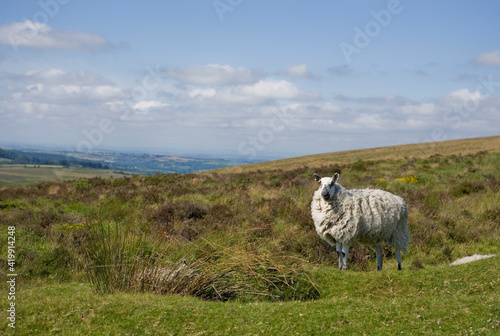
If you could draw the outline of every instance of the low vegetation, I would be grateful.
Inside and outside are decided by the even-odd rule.
[[[480,151],[464,155],[430,155],[425,157],[365,160],[276,169],[161,175],[104,179],[88,178],[72,182],[43,183],[24,187],[4,187],[0,189],[0,224],[4,227],[16,225],[17,252],[16,261],[21,283],[19,327],[27,334],[37,329],[39,335],[62,331],[73,334],[94,333],[102,328],[103,334],[178,333],[254,334],[262,332],[316,334],[340,331],[362,334],[412,333],[489,334],[499,327],[498,257],[479,261],[475,265],[447,266],[451,261],[469,254],[500,254],[500,153]],[[341,172],[343,186],[350,188],[380,188],[403,197],[409,206],[411,241],[408,254],[403,256],[403,271],[398,273],[392,250],[385,249],[387,264],[383,272],[375,272],[374,253],[358,244],[351,249],[350,272],[336,271],[335,251],[320,239],[314,229],[309,206],[316,184],[311,174],[330,175]],[[5,251],[6,243],[3,239],[0,247]],[[56,317],[65,314],[64,322]],[[8,330],[4,322],[0,330]]]

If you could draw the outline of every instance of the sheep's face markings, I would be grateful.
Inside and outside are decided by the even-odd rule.
[[[320,182],[321,184],[320,189],[321,187],[321,195],[325,201],[327,201],[333,196],[334,192],[334,183],[332,178],[322,178]]]
[[[335,185],[339,177],[339,176],[337,172],[333,177],[329,178],[331,177],[322,178],[318,175],[314,173],[315,180],[319,183],[322,197],[325,201],[329,201],[334,195],[336,190]]]

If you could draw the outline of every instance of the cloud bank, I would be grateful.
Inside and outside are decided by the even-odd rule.
[[[115,48],[119,47],[109,41],[104,37],[100,35],[87,33],[76,31],[65,31],[52,28],[46,24],[26,20],[23,22],[15,22],[8,25],[0,26],[0,44],[9,45],[15,47],[22,47],[36,49],[70,49],[88,52],[92,52]]]
[[[114,132],[105,136],[102,146],[131,146],[170,148],[184,151],[213,152],[213,148],[246,159],[249,152],[263,158],[270,153],[287,153],[291,156],[365,147],[367,142],[374,146],[425,141],[435,141],[472,136],[497,134],[500,123],[500,96],[490,94],[487,85],[477,90],[461,88],[436,97],[418,101],[398,95],[364,96],[333,95],[333,99],[327,100],[319,92],[302,88],[291,80],[277,79],[258,71],[226,65],[211,64],[204,66],[193,66],[164,71],[155,75],[158,81],[154,86],[149,77],[132,83],[117,83],[100,74],[91,72],[68,72],[58,68],[34,69],[19,73],[0,72],[0,83],[5,89],[0,95],[0,125],[16,125],[16,129],[3,127],[0,140],[21,137],[30,138],[34,144],[44,139],[67,143],[74,148],[88,131],[96,128],[103,119],[112,120]],[[142,83],[148,85],[135,87],[133,83]]]

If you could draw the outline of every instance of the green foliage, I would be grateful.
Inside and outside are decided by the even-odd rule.
[[[79,180],[78,180],[73,183],[73,188],[77,191],[81,192],[85,191],[89,191],[92,187],[91,183],[86,179],[81,179]]]
[[[0,210],[5,209],[12,208],[16,208],[21,207],[23,203],[19,201],[0,201]]]

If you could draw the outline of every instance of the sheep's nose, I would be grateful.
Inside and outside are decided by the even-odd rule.
[[[321,194],[322,194],[322,196],[325,200],[329,200],[330,196],[328,192],[329,191],[323,190]]]

